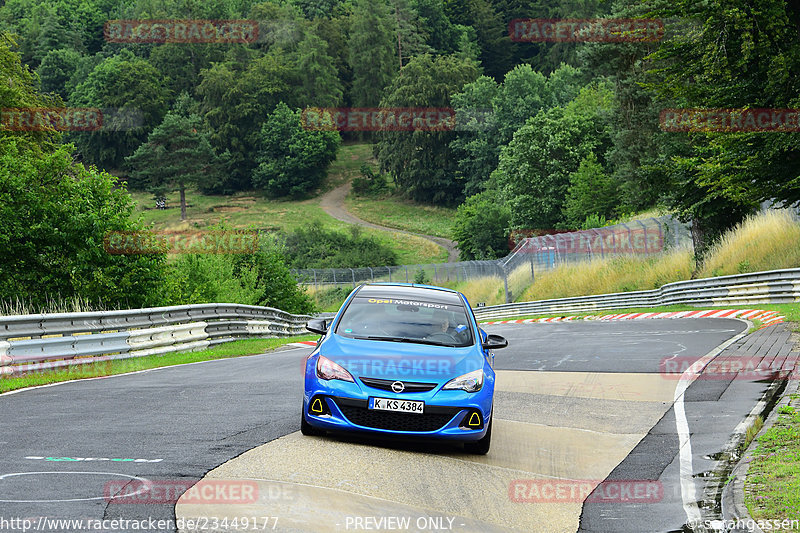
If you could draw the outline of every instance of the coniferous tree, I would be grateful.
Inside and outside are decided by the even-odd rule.
[[[186,186],[191,185],[202,188],[210,182],[216,181],[221,170],[220,161],[210,144],[208,136],[202,129],[202,120],[196,115],[183,116],[175,111],[167,114],[161,124],[152,131],[145,142],[126,161],[131,169],[131,185],[136,188],[141,188],[153,193],[156,197],[162,197],[166,192],[177,189],[180,195],[181,220],[186,220]]]
[[[396,37],[389,6],[382,0],[357,0],[354,4],[349,42],[349,63],[353,72],[352,95],[351,99],[354,106],[359,107],[378,106],[384,90],[391,82],[398,69],[396,51]]]

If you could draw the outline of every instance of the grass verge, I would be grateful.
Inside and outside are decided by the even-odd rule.
[[[752,518],[757,521],[792,520],[800,520],[800,477],[798,473],[800,467],[800,395],[795,394],[791,396],[789,405],[781,407],[775,424],[758,437],[758,444],[754,452],[745,481],[745,503]],[[797,529],[797,522],[792,529]]]
[[[78,366],[33,373],[17,377],[3,377],[0,381],[0,393],[35,386],[79,379],[93,378],[126,373],[149,369],[195,362],[259,354],[289,343],[307,340],[316,340],[318,336],[310,335],[263,339],[247,339],[230,342],[197,352],[173,353],[91,363]]]
[[[446,238],[452,238],[452,224],[456,211],[455,209],[433,206],[427,206],[416,204],[395,196],[381,199],[354,196],[351,192],[345,202],[347,210],[363,220],[379,225],[416,233]]]
[[[144,192],[131,191],[131,195],[136,203],[135,215],[139,215],[156,230],[200,230],[223,222],[233,228],[252,228],[260,230],[288,232],[318,221],[324,228],[345,232],[351,225],[333,218],[320,207],[319,197],[296,201],[271,199],[256,191],[239,192],[228,196],[205,195],[193,189],[186,192],[187,205],[187,220],[180,221],[179,196],[177,192],[167,194],[167,209],[155,209],[152,194]],[[362,228],[363,235],[371,236],[395,250],[398,256],[398,264],[414,264],[437,263],[447,261],[448,254],[445,249],[428,240],[396,232]],[[330,165],[328,177],[320,190],[320,194],[344,183],[359,175],[361,163],[372,160],[371,146],[367,144],[349,144],[341,147],[336,161]],[[423,206],[412,207],[400,200],[387,199],[384,208],[388,210],[396,209],[412,218],[432,218],[426,214],[428,208]]]

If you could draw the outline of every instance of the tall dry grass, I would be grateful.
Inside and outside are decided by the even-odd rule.
[[[508,276],[508,282],[514,301],[526,301],[653,289],[672,282],[690,279],[695,265],[691,248],[678,248],[661,255],[648,257],[622,256],[560,266],[550,271],[536,272],[536,281],[531,285],[529,265],[522,265]],[[785,268],[800,267],[800,225],[787,211],[777,210],[754,215],[724,235],[710,250],[698,277],[706,277]],[[463,292],[472,304],[484,302],[488,305],[505,303],[503,279],[495,275],[463,282],[445,282],[439,283]],[[342,294],[326,294],[324,290],[315,295],[334,311],[337,299],[345,297],[350,287]]]
[[[800,267],[800,225],[786,210],[771,210],[750,217],[723,235],[719,241],[710,249],[699,275],[701,277],[708,277],[786,268]]]
[[[535,282],[522,295],[519,301],[536,300],[654,289],[671,282],[689,279],[693,268],[693,259],[691,251],[687,248],[679,248],[661,255],[648,257],[622,256],[605,259],[596,259],[581,263],[567,264],[548,271],[537,273]]]
[[[47,301],[41,304],[35,304],[29,301],[17,298],[6,301],[0,301],[0,316],[8,316],[34,314],[71,313],[108,310],[108,307],[100,303],[93,303],[79,296],[74,296],[66,299],[58,298],[48,298]]]
[[[505,303],[503,281],[501,277],[497,276],[486,276],[488,277],[478,278],[456,284],[451,287],[462,292],[473,306],[480,302],[490,305]]]

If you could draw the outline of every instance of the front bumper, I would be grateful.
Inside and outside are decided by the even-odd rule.
[[[313,387],[307,386],[303,404],[303,412],[309,425],[329,431],[360,432],[383,436],[470,441],[478,440],[485,436],[491,418],[493,382],[484,385],[483,389],[475,394],[461,391],[434,391],[427,393],[394,394],[379,390],[339,381],[329,382],[313,379]],[[369,397],[391,398],[426,401],[423,414],[382,411],[368,409]],[[322,412],[318,412],[320,405],[316,400],[322,401]]]

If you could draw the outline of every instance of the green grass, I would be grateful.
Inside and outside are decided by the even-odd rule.
[[[203,351],[182,353],[172,353],[93,363],[49,371],[33,373],[18,377],[3,377],[0,381],[0,393],[23,388],[72,380],[114,375],[167,366],[250,355],[259,354],[289,343],[308,340],[316,340],[317,336],[311,335],[263,339],[249,339],[234,341],[213,347]]]
[[[372,145],[368,143],[353,143],[342,145],[336,160],[329,166],[328,179],[322,188],[323,193],[351,180],[356,177],[360,176],[360,169],[363,163],[367,163],[376,168],[377,163],[373,156],[372,149]]]
[[[800,450],[800,395],[792,395],[789,405],[782,408],[774,425],[758,438],[758,444],[754,452],[745,481],[745,503],[753,520],[800,520]]]
[[[325,228],[347,231],[350,225],[332,218],[319,205],[319,197],[296,201],[283,201],[271,199],[256,191],[239,192],[229,196],[203,195],[194,189],[186,192],[187,202],[187,221],[180,221],[179,194],[174,192],[167,195],[167,210],[155,209],[152,195],[144,192],[130,192],[136,204],[136,214],[141,215],[146,223],[152,224],[155,230],[180,230],[203,229],[223,222],[231,228],[254,228],[259,230],[288,232],[313,222],[319,222]],[[363,228],[363,234],[374,237],[396,251],[399,264],[437,263],[447,261],[447,251],[427,240],[394,232]],[[331,166],[328,178],[321,191],[328,190],[358,175],[361,164],[371,158],[371,146],[364,144],[343,145],[337,159]]]
[[[365,221],[384,226],[421,234],[447,238],[452,238],[452,224],[456,211],[455,209],[441,207],[419,205],[395,196],[381,199],[374,199],[356,196],[351,193],[346,200],[346,206],[349,211]]]

